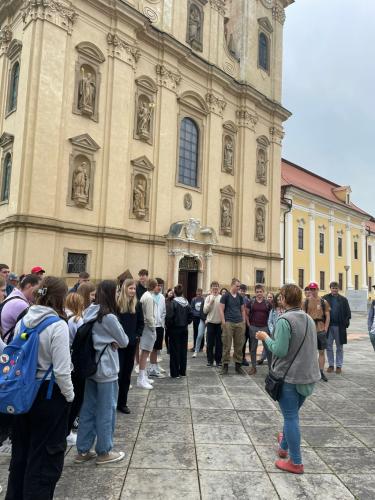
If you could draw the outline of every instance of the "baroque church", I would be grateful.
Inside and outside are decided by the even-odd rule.
[[[285,8],[295,0],[73,0],[2,0],[0,7],[0,260],[8,263],[15,272],[25,272],[38,263],[50,273],[74,280],[79,272],[87,269],[93,279],[114,278],[128,267],[134,276],[140,268],[148,268],[150,275],[164,278],[168,287],[182,281],[188,297],[198,285],[207,290],[213,278],[227,285],[235,275],[251,287],[259,281],[277,289],[280,283],[280,219],[281,149],[284,122],[291,114],[281,105],[282,45]]]

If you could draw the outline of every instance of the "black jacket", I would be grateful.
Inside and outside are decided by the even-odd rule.
[[[341,295],[338,295],[339,309],[339,328],[340,344],[347,344],[347,328],[349,327],[351,316],[351,312],[349,304],[347,298]],[[332,307],[332,295],[331,293],[324,296],[323,298],[329,303],[330,307]]]
[[[136,306],[136,314],[126,313],[119,313],[118,316],[119,321],[129,339],[129,345],[135,345],[138,337],[140,337],[142,334],[144,326],[144,319],[143,315],[142,306],[139,301]]]
[[[142,296],[147,290],[146,286],[145,288],[141,283],[138,283],[136,286],[136,295],[139,302]]]
[[[177,328],[186,327],[192,322],[193,316],[192,312],[191,307],[186,299],[182,297],[177,297],[172,300],[166,311],[166,319],[168,327],[172,328],[176,327]]]

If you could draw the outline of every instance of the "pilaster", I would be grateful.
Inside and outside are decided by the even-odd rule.
[[[346,288],[349,289],[353,289],[352,276],[352,247],[351,228],[350,221],[348,221],[346,225],[346,265],[349,266],[349,271],[345,274],[347,275],[347,279]]]
[[[316,258],[315,260],[316,245],[315,241],[316,241],[315,218],[315,212],[313,207],[309,214],[309,218],[310,240],[309,258],[310,276],[310,281],[315,282],[316,280]]]
[[[336,281],[335,258],[335,233],[334,218],[333,220],[334,215],[333,210],[330,214],[329,221],[329,262],[330,270],[329,268],[330,281]]]

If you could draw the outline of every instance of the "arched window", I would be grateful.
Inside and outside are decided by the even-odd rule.
[[[13,64],[11,71],[10,78],[9,94],[8,105],[8,112],[15,110],[17,106],[18,89],[20,69],[20,65],[18,61]]]
[[[180,129],[179,152],[179,165],[178,182],[193,187],[197,187],[198,183],[198,167],[199,145],[199,130],[197,125],[191,118],[184,118],[181,122]]]
[[[7,153],[4,159],[3,164],[2,180],[1,189],[1,196],[0,200],[1,202],[10,200],[9,199],[10,181],[11,176],[12,158],[10,153]]]
[[[267,36],[263,33],[260,33],[259,36],[259,56],[258,54],[259,60],[259,66],[266,71],[269,71],[269,44]]]

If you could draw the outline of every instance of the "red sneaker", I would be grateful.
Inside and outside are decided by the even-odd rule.
[[[294,464],[290,459],[287,461],[282,460],[278,460],[275,462],[275,466],[279,469],[288,472],[296,474],[303,474],[304,472],[304,468],[303,464]]]

